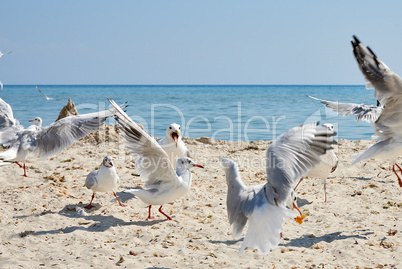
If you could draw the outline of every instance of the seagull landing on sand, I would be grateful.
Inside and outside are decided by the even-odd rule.
[[[162,206],[166,203],[172,202],[186,194],[189,190],[191,186],[191,173],[189,169],[193,167],[197,167],[204,168],[187,157],[178,158],[177,167],[175,171],[166,152],[162,148],[155,139],[150,136],[144,131],[121,109],[117,105],[113,100],[109,99],[110,102],[117,111],[115,118],[124,141],[126,147],[131,154],[142,157],[144,165],[137,169],[137,170],[145,184],[146,189],[132,189],[124,191],[126,192],[132,192],[145,203],[149,205],[148,218],[152,220],[151,213],[151,205],[160,205],[159,211],[170,220],[173,219],[162,211]]]
[[[59,120],[46,127],[42,127],[42,119],[38,117],[30,121],[36,124],[24,129],[14,117],[10,106],[0,98],[0,144],[11,147],[7,151],[0,153],[0,166],[13,163],[23,162],[24,174],[27,178],[25,164],[25,160],[29,152],[37,153],[42,158],[47,158],[62,151],[73,144],[80,139],[97,130],[104,122],[107,118],[113,116],[115,112],[114,109],[92,113],[66,117]]]
[[[247,247],[257,249],[260,254],[265,254],[278,246],[285,217],[294,218],[298,213],[285,207],[292,190],[292,185],[313,167],[320,162],[320,156],[330,149],[333,142],[332,136],[337,134],[325,127],[314,124],[310,124],[293,128],[280,136],[273,142],[267,151],[267,164],[266,168],[267,174],[267,183],[254,186],[246,186],[241,179],[237,164],[232,160],[223,158],[221,159],[226,175],[226,181],[228,186],[227,199],[227,208],[229,221],[233,228],[233,237],[239,236],[248,221],[248,229],[240,250],[240,255]]]
[[[330,173],[334,172],[336,170],[338,163],[338,159],[333,149],[329,150],[325,153],[325,154],[320,157],[321,161],[321,162],[316,165],[308,172],[307,177],[313,177],[320,178],[324,180],[324,193],[325,197],[324,202],[327,203],[327,201],[326,180]],[[326,123],[322,125],[326,127],[331,131],[334,132],[334,128],[332,124]],[[297,187],[304,179],[303,176],[294,188],[295,191]]]
[[[84,186],[93,191],[92,199],[89,204],[84,208],[90,209],[94,206],[91,205],[95,195],[95,192],[105,192],[112,191],[118,202],[120,206],[127,206],[120,202],[114,190],[120,182],[119,178],[116,172],[112,159],[107,155],[103,160],[102,164],[99,170],[95,170],[88,174]]]

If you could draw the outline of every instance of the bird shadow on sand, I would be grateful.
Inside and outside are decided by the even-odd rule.
[[[208,241],[214,244],[219,244],[219,243],[227,245],[233,245],[243,240],[243,238],[238,238],[240,239],[230,240],[210,240]]]
[[[366,181],[372,180],[372,178],[360,177],[350,177],[351,179],[355,179],[359,180]]]
[[[336,240],[343,240],[351,238],[367,240],[367,237],[363,236],[366,235],[374,234],[374,232],[368,232],[364,234],[360,235],[343,235],[342,232],[336,232],[328,234],[319,237],[315,237],[310,235],[303,235],[303,236],[299,238],[291,239],[288,243],[284,244],[280,244],[280,246],[293,247],[303,247],[308,248],[320,242],[323,242],[330,243]]]
[[[103,232],[107,230],[112,227],[129,226],[152,226],[159,223],[163,222],[168,221],[167,219],[155,220],[149,220],[131,221],[127,222],[119,218],[117,218],[111,215],[100,215],[93,212],[99,211],[102,207],[101,204],[93,203],[93,208],[88,212],[94,214],[89,216],[88,213],[83,207],[82,203],[81,205],[74,204],[66,205],[63,209],[58,212],[46,212],[39,214],[35,214],[23,216],[15,216],[15,218],[40,217],[50,214],[57,214],[68,218],[81,219],[78,223],[78,225],[74,225],[65,227],[61,227],[57,229],[38,231],[29,231],[28,235],[42,235],[47,234],[70,233],[79,230],[90,232]],[[24,234],[18,234],[22,237],[24,237]]]
[[[298,197],[297,199],[297,203],[298,207],[303,207],[303,206],[312,204],[314,202],[311,202],[306,199],[305,199]]]

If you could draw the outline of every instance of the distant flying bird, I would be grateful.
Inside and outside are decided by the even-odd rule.
[[[57,99],[46,96],[38,87],[37,85],[36,88],[46,99],[47,101],[51,100],[62,101],[65,99]]]
[[[99,170],[95,170],[89,173],[86,179],[84,186],[93,191],[92,199],[89,204],[84,208],[90,209],[94,206],[91,205],[95,195],[95,192],[105,192],[112,191],[118,202],[120,206],[126,207],[126,205],[121,203],[118,198],[114,190],[120,182],[120,181],[111,157],[107,156],[103,159],[102,165]]]
[[[109,99],[110,102],[117,111],[115,118],[126,147],[131,154],[135,155],[139,155],[147,162],[138,171],[142,180],[144,181],[146,189],[130,189],[124,191],[134,193],[140,200],[149,205],[148,210],[148,218],[153,219],[151,216],[151,209],[152,205],[160,205],[159,212],[164,215],[167,219],[171,220],[173,219],[162,211],[162,206],[167,203],[172,202],[186,194],[190,190],[192,177],[189,168],[196,167],[204,168],[187,157],[182,157],[177,160],[176,170],[174,169],[166,152],[157,142],[157,141],[144,131],[125,113],[117,105],[113,100]]]
[[[6,55],[10,54],[12,51],[7,52],[9,53],[3,54],[0,50],[0,58],[4,57]]]
[[[257,249],[260,254],[265,254],[277,247],[280,242],[282,229],[285,217],[294,218],[297,214],[292,210],[285,207],[286,203],[292,207],[296,207],[295,197],[289,198],[292,193],[292,187],[296,181],[307,174],[309,170],[320,162],[320,156],[332,148],[330,144],[334,143],[332,138],[336,133],[323,126],[318,126],[314,123],[293,128],[277,138],[268,149],[266,155],[266,161],[267,183],[253,186],[246,186],[241,178],[237,164],[230,159],[220,158],[226,174],[227,190],[227,209],[229,221],[233,229],[233,237],[239,236],[248,222],[248,229],[240,249],[240,255],[247,247]]]
[[[114,109],[92,113],[66,117],[59,120],[46,127],[42,127],[42,120],[39,116],[29,122],[35,122],[25,130],[14,117],[10,106],[0,98],[0,144],[11,147],[7,150],[0,153],[0,166],[13,163],[16,163],[25,170],[23,176],[27,177],[26,173],[25,160],[29,152],[37,153],[42,158],[47,158],[62,151],[73,144],[80,139],[97,130],[104,122],[107,118],[113,116],[115,112]],[[24,162],[23,166],[17,162]]]
[[[2,91],[3,89],[3,84],[0,80],[0,87]]]

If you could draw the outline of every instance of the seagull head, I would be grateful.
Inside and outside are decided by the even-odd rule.
[[[334,129],[334,128],[333,124],[328,123],[326,123],[324,124],[322,125],[326,127],[331,131],[335,130]]]
[[[189,168],[195,167],[204,168],[204,167],[198,164],[197,164],[191,159],[187,157],[182,157],[177,160],[177,166],[176,164],[177,169],[183,171],[181,170],[191,169]]]
[[[180,139],[181,139],[180,134],[180,125],[173,123],[172,125],[171,123],[167,129],[166,133],[166,137],[170,137],[174,142],[177,148],[177,144]]]
[[[103,164],[102,162],[103,166],[104,166],[108,168],[115,166],[113,164],[112,158],[108,156],[105,156],[103,160]]]
[[[42,119],[39,117],[34,118],[36,119],[30,120],[28,121],[30,122],[34,122],[36,126],[37,126],[41,127],[42,125]]]

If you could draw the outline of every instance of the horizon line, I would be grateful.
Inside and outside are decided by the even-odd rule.
[[[257,86],[255,87],[264,86],[365,86],[365,84],[4,84],[4,86],[132,86],[139,87],[143,86],[152,87],[158,87],[173,86],[177,87],[196,86],[202,87],[203,86]]]

